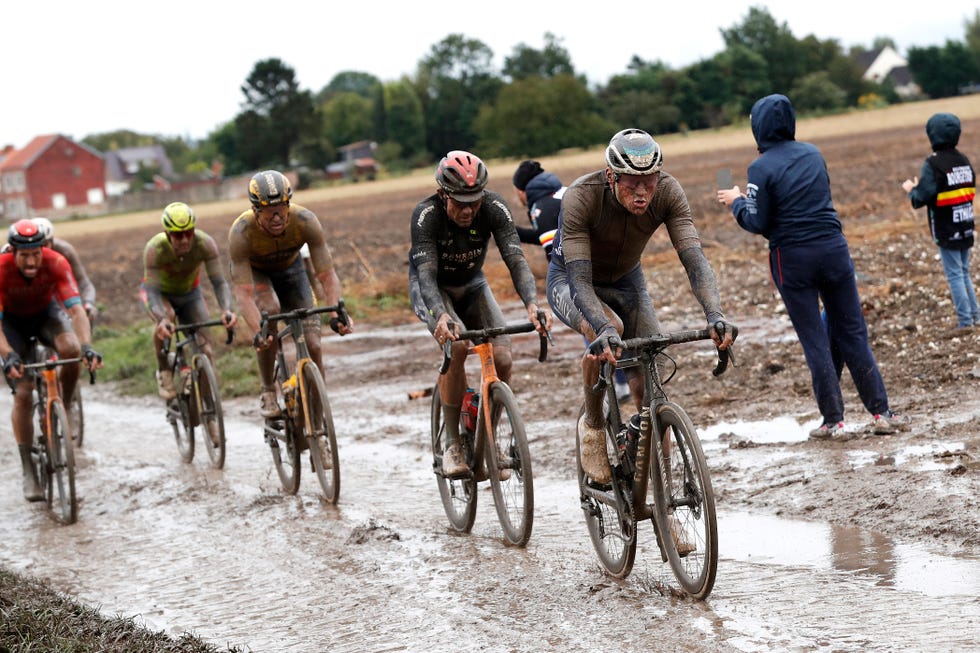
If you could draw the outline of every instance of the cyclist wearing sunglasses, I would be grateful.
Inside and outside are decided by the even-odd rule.
[[[458,150],[449,152],[436,168],[437,191],[416,206],[411,219],[411,249],[409,257],[409,294],[413,309],[441,346],[448,341],[455,341],[460,330],[503,326],[505,321],[483,271],[489,240],[493,237],[501,257],[509,270],[512,281],[525,306],[529,320],[543,336],[550,329],[551,315],[545,310],[545,323],[539,322],[537,292],[534,278],[526,259],[508,206],[500,195],[487,189],[488,171],[482,160],[469,152]],[[448,445],[443,460],[443,471],[451,476],[463,473],[468,469],[458,433],[459,417],[466,384],[464,365],[467,353],[466,342],[453,345],[449,370],[438,379]],[[494,338],[494,360],[499,376],[509,382],[512,363],[509,335]]]
[[[196,227],[196,217],[191,207],[181,201],[168,204],[160,217],[164,231],[153,236],[146,244],[143,255],[144,273],[140,289],[140,297],[148,314],[156,323],[153,338],[157,367],[156,375],[159,395],[167,401],[176,397],[176,387],[163,350],[163,341],[174,334],[174,323],[178,320],[184,324],[206,321],[210,319],[207,305],[200,287],[200,271],[203,266],[214,290],[214,294],[222,310],[222,320],[228,329],[236,323],[237,317],[233,311],[230,288],[222,273],[218,248],[214,238]],[[197,337],[203,351],[213,360],[213,354],[206,330],[199,330]]]
[[[675,178],[662,171],[663,159],[660,147],[650,135],[638,129],[626,129],[614,135],[605,151],[606,168],[587,174],[570,185],[563,196],[559,225],[547,277],[548,301],[556,315],[568,326],[584,335],[591,342],[600,341],[601,350],[587,351],[582,363],[586,409],[578,432],[583,433],[581,459],[585,473],[597,483],[609,483],[610,477],[601,407],[602,393],[593,393],[601,361],[615,362],[622,349],[622,339],[651,336],[662,332],[640,263],[646,243],[663,224],[687,274],[693,293],[701,305],[717,347],[726,348],[734,341],[734,326],[723,317],[715,274],[704,255],[685,192]],[[642,400],[641,380],[632,369],[627,372],[637,410]],[[720,333],[715,327],[716,322],[723,325]]]

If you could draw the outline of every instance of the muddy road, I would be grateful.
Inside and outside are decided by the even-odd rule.
[[[193,464],[181,463],[158,399],[117,397],[111,386],[85,386],[87,437],[79,458],[78,489],[83,501],[78,524],[59,528],[39,507],[20,498],[20,478],[11,472],[0,485],[0,565],[31,574],[110,615],[134,616],[150,628],[174,634],[190,631],[219,646],[236,645],[252,651],[394,651],[687,650],[691,651],[850,650],[967,650],[975,647],[980,617],[980,559],[975,540],[950,547],[929,538],[907,537],[806,517],[807,510],[761,506],[766,489],[795,484],[786,477],[805,473],[814,456],[848,459],[853,470],[882,464],[862,439],[815,454],[805,441],[806,420],[784,419],[711,423],[696,415],[719,495],[720,563],[714,592],[705,603],[681,597],[669,569],[655,554],[652,527],[641,527],[636,568],[626,581],[611,580],[599,571],[582,519],[572,468],[573,417],[566,410],[539,411],[540,379],[567,375],[576,367],[580,337],[561,329],[548,363],[536,363],[534,338],[515,339],[514,385],[525,406],[535,472],[535,529],[526,550],[503,546],[488,484],[482,484],[475,527],[469,536],[450,533],[432,474],[427,443],[428,399],[408,401],[407,392],[423,388],[434,380],[437,349],[420,324],[387,328],[365,328],[350,338],[325,338],[329,389],[338,430],[342,475],[339,506],[324,504],[307,465],[297,497],[283,495],[262,437],[256,399],[225,401],[228,454],[225,470],[211,470],[200,444]],[[923,478],[950,478],[951,464],[913,447],[929,449],[930,441],[899,435],[891,449],[906,457],[890,465],[923,468]],[[678,360],[709,377],[710,359],[694,352]],[[2,447],[0,467],[16,471],[14,447]],[[0,413],[9,411],[10,395],[0,395]],[[835,500],[848,502],[848,487],[841,487]]]

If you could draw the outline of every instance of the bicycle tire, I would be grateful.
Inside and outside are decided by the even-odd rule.
[[[477,484],[475,478],[471,475],[459,478],[448,478],[442,474],[442,456],[445,449],[445,426],[442,420],[442,407],[439,388],[437,383],[432,393],[431,414],[431,437],[433,460],[433,467],[442,503],[451,526],[456,532],[469,533],[472,529],[475,520],[477,504]],[[465,434],[463,438],[466,454],[472,469],[473,435],[466,432],[461,423],[461,435]]]
[[[662,444],[655,446],[650,472],[660,541],[675,576],[684,591],[694,598],[703,600],[710,594],[716,578],[718,559],[718,535],[714,500],[709,471],[697,433],[689,417],[681,407],[670,401],[658,407],[657,416],[659,426],[670,446],[669,456],[664,456]],[[678,541],[694,549],[684,554],[678,552]],[[669,458],[669,465],[662,464]]]
[[[324,380],[317,366],[312,361],[301,365],[301,397],[305,397],[304,424],[305,435],[308,439],[311,463],[327,501],[336,504],[339,496],[340,482],[340,471],[335,429]]]
[[[43,393],[39,392],[33,403],[34,431],[35,435],[32,450],[32,459],[35,475],[42,490],[43,498],[47,506],[51,506],[52,481],[49,460],[49,450],[46,435],[46,431],[43,399]]]
[[[166,407],[167,417],[171,425],[179,454],[183,462],[191,463],[195,454],[194,428],[191,423],[190,408],[190,398],[181,392],[176,397],[167,401]]]
[[[81,448],[83,444],[84,434],[84,414],[82,396],[81,383],[78,383],[68,406],[68,416],[72,434],[73,442],[75,448]]]
[[[49,481],[52,485],[52,491],[48,492],[48,504],[56,521],[66,525],[76,523],[78,510],[75,483],[75,466],[73,444],[68,416],[63,403],[60,399],[55,399],[51,404],[50,427],[50,438],[49,463],[51,470]]]
[[[496,510],[505,541],[513,546],[525,546],[530,538],[533,526],[534,501],[531,462],[524,421],[512,390],[503,382],[495,382],[490,386],[491,414],[491,427],[489,431],[496,446],[490,446],[489,440],[485,443],[484,454]],[[506,460],[498,460],[498,449]]]
[[[590,539],[601,565],[608,574],[617,578],[625,578],[631,573],[635,560],[637,546],[635,513],[630,499],[632,486],[612,488],[603,492],[597,492],[589,486],[589,482],[581,464],[581,436],[576,425],[576,461],[582,508]],[[613,427],[606,421],[607,451],[616,446]],[[615,494],[618,490],[625,513],[620,513]],[[628,484],[627,480],[615,479],[617,483]],[[578,417],[585,413],[584,403]]]
[[[222,469],[226,458],[226,442],[220,393],[215,371],[210,359],[205,354],[199,354],[194,358],[193,373],[193,381],[194,385],[192,392],[197,403],[197,412],[204,442],[212,466],[216,469]]]
[[[267,442],[270,447],[274,466],[284,491],[288,495],[295,495],[299,489],[301,477],[300,456],[300,449],[296,439],[302,435],[296,432],[295,423],[286,410],[277,418],[265,418],[265,433]],[[283,406],[282,385],[284,374],[277,359],[274,370],[275,387],[278,405]]]

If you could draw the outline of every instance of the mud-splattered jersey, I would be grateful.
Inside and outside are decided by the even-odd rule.
[[[216,250],[208,246],[209,235],[200,230],[195,230],[192,247],[186,255],[177,256],[165,232],[158,233],[149,240],[144,248],[143,259],[144,268],[143,283],[148,286],[159,289],[162,293],[169,295],[180,295],[188,293],[200,284],[200,271],[202,264],[216,258]]]
[[[429,309],[441,308],[439,286],[462,287],[481,273],[486,256],[489,240],[493,237],[502,258],[510,271],[516,289],[526,305],[535,301],[536,288],[533,276],[524,257],[519,238],[509,209],[501,196],[491,191],[485,191],[484,200],[469,227],[460,227],[449,218],[442,199],[435,193],[418,204],[412,213],[410,263],[419,273],[421,291]]]

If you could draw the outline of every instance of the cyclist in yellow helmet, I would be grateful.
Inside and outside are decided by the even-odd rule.
[[[161,220],[164,231],[153,236],[146,244],[143,255],[144,273],[140,291],[141,298],[149,315],[156,323],[153,337],[157,366],[158,391],[161,397],[168,400],[177,396],[172,372],[167,368],[166,356],[161,352],[163,341],[174,334],[174,322],[189,323],[208,321],[209,313],[200,285],[200,271],[203,264],[222,312],[221,320],[229,328],[235,325],[237,317],[233,311],[230,287],[223,275],[217,244],[211,236],[196,228],[196,217],[191,207],[182,202],[173,202],[164,209]],[[203,329],[196,334],[202,349],[213,360],[213,354],[207,334]]]

